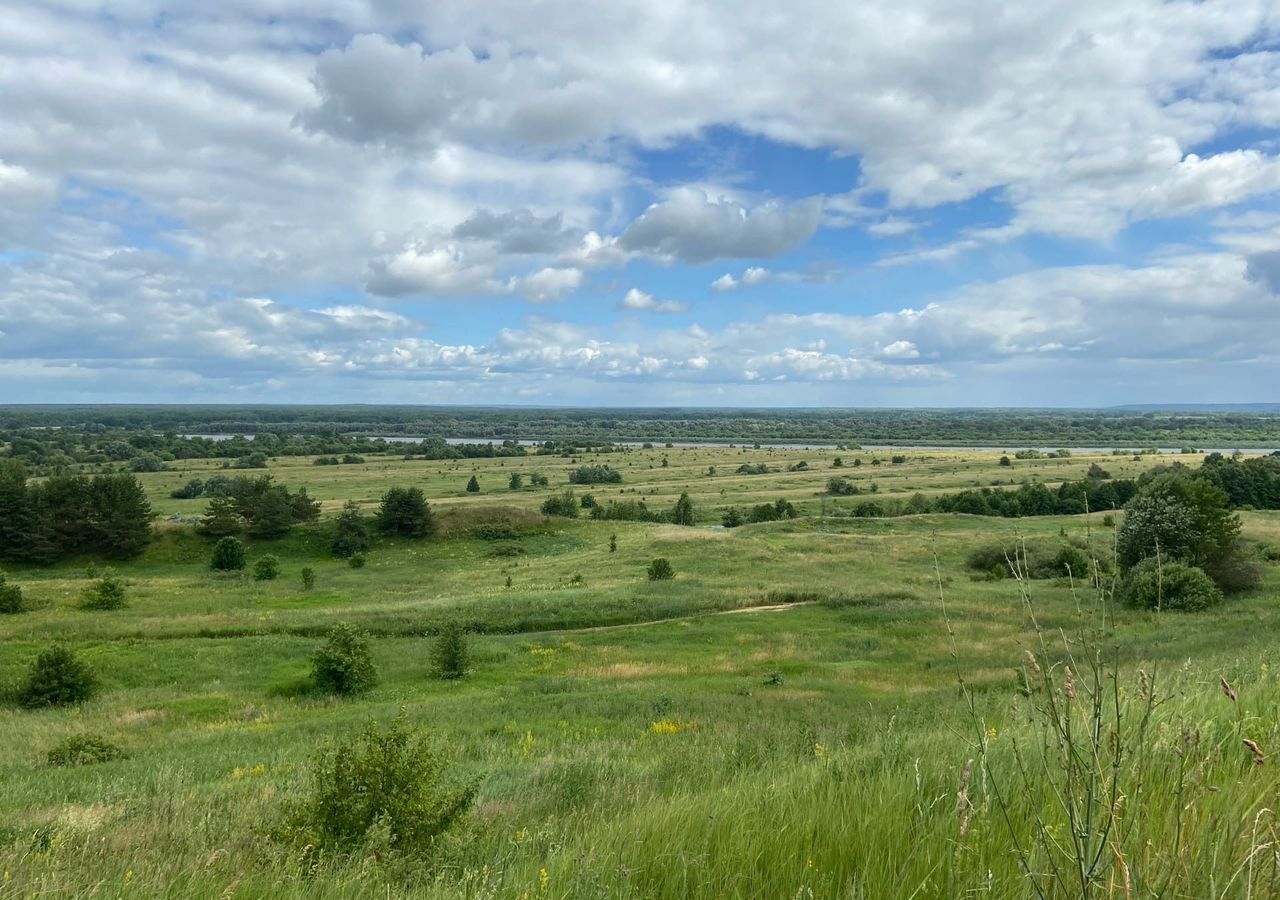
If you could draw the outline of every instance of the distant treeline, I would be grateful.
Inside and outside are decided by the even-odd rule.
[[[1233,458],[1214,453],[1207,456],[1202,466],[1193,469],[1180,463],[1155,467],[1136,479],[1108,479],[1095,465],[1093,477],[1061,483],[1056,489],[1037,483],[1024,484],[1015,489],[981,488],[930,497],[919,493],[905,500],[879,498],[863,502],[848,509],[848,514],[861,517],[897,516],[937,512],[1013,518],[1030,516],[1075,515],[1088,511],[1105,512],[1121,508],[1134,497],[1142,486],[1159,475],[1169,472],[1183,472],[1193,479],[1206,481],[1224,491],[1230,508],[1280,509],[1280,453],[1259,457]],[[832,479],[827,492],[840,496],[848,494],[846,490],[831,490],[840,479]]]
[[[390,406],[0,406],[0,429],[11,431],[34,428],[169,433],[207,433],[335,436],[343,433],[422,435],[501,442],[508,439],[593,441],[598,442],[700,440],[767,443],[816,441],[848,443],[1098,446],[1239,446],[1280,444],[1280,411],[1265,407],[1254,410],[1213,409],[1136,411],[1131,409],[1078,410],[942,409],[706,409],[702,408],[568,409]],[[331,445],[312,451],[325,454],[347,452],[348,445]]]

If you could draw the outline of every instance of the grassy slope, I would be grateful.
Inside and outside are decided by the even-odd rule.
[[[145,557],[122,568],[131,585],[131,607],[112,614],[77,610],[83,564],[13,573],[40,610],[0,621],[0,680],[11,680],[50,638],[73,641],[104,678],[104,696],[80,710],[31,713],[0,709],[1,896],[451,896],[782,897],[893,897],[1025,894],[997,808],[986,794],[966,839],[957,841],[954,798],[960,766],[974,753],[954,666],[973,684],[997,753],[1027,726],[1008,711],[1016,666],[1034,638],[1013,582],[972,581],[962,567],[969,548],[998,534],[1091,536],[1101,550],[1112,532],[1082,518],[1008,521],[952,516],[789,522],[726,530],[555,520],[531,528],[519,558],[499,558],[462,528],[495,503],[533,509],[549,490],[466,495],[461,488],[473,470],[488,489],[515,466],[563,481],[568,460],[446,463],[379,461],[356,467],[312,467],[291,459],[272,473],[336,506],[347,495],[371,501],[387,484],[422,484],[451,533],[433,543],[385,543],[360,571],[326,558],[323,528],[250,549],[282,556],[285,574],[272,584],[208,573],[208,540],[169,526]],[[1274,636],[1280,571],[1271,567],[1263,590],[1208,613],[1161,618],[1121,612],[1116,633],[1128,664],[1167,673],[1178,694],[1161,712],[1148,849],[1129,860],[1132,871],[1179,872],[1178,896],[1265,896],[1275,863],[1244,873],[1256,810],[1276,797],[1273,768],[1242,765],[1238,729],[1277,747]],[[483,776],[473,835],[441,849],[436,872],[333,860],[305,879],[293,851],[268,840],[284,798],[299,787],[308,755],[324,740],[401,709],[456,750],[459,773]],[[784,493],[813,512],[830,461],[813,453],[682,450],[615,457],[632,488],[662,507],[687,486],[706,520],[720,503],[766,502]],[[318,632],[337,620],[374,630],[382,685],[358,701],[309,694],[305,677]],[[881,479],[881,490],[952,489],[1009,476],[992,455],[927,453],[901,466],[843,471]],[[1219,751],[1207,756],[1184,847],[1173,849],[1170,798],[1159,793],[1184,723],[1193,723]],[[427,631],[457,615],[494,633],[473,638],[474,675],[447,685],[427,678]],[[75,770],[47,769],[41,759],[58,739],[84,730],[108,734],[128,747],[129,759]],[[1043,581],[1034,587],[1042,627],[1072,626],[1078,605],[1068,585]],[[752,477],[699,475],[710,465],[729,472],[740,459],[785,464],[803,458],[817,471]],[[1012,476],[1079,477],[1087,459],[1018,464]],[[1280,514],[1248,513],[1249,536],[1280,544]],[[935,552],[957,640],[958,660],[952,664],[934,573]],[[679,576],[665,585],[645,582],[643,568],[654,555],[670,557]],[[1235,716],[1214,685],[1220,672],[1242,687],[1244,714]],[[144,477],[165,511],[203,506],[161,499],[179,473]],[[305,564],[318,570],[316,590],[301,592],[297,572]],[[1115,476],[1151,464],[1106,458]],[[653,732],[658,720],[678,723],[674,735]]]

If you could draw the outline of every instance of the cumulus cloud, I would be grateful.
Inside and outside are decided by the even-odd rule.
[[[687,304],[679,301],[667,300],[659,300],[650,294],[635,288],[630,288],[619,303],[617,309],[624,311],[644,311],[656,313],[679,313],[686,312],[689,308]]]
[[[623,250],[697,263],[723,258],[774,257],[794,248],[813,235],[821,221],[822,203],[821,198],[811,198],[791,205],[770,200],[750,209],[739,202],[689,187],[675,190],[664,200],[649,207],[619,235],[618,246]]]

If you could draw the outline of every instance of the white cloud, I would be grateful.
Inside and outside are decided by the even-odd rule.
[[[622,250],[691,262],[703,262],[721,258],[774,257],[796,247],[814,234],[821,220],[822,203],[820,198],[813,198],[790,205],[767,201],[751,208],[724,196],[713,196],[695,188],[681,188],[671,192],[665,200],[652,205],[624,230],[617,242]]]
[[[635,288],[630,288],[619,303],[617,309],[624,311],[646,311],[656,313],[682,313],[688,310],[688,305],[680,301],[664,300],[658,300],[650,294]]]

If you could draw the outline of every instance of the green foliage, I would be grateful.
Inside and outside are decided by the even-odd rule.
[[[123,580],[112,570],[108,569],[92,584],[86,587],[82,595],[81,608],[91,610],[107,611],[122,609],[126,604],[126,590]]]
[[[463,821],[475,796],[475,785],[450,784],[447,758],[424,737],[410,731],[402,715],[383,730],[371,722],[358,737],[326,747],[314,757],[307,795],[289,805],[287,831],[298,845],[340,852],[357,851],[381,829],[392,850],[409,856],[426,857],[439,839]]]
[[[450,680],[464,677],[467,671],[469,655],[466,635],[460,624],[449,623],[441,628],[433,643],[431,655],[432,672],[436,678]]]
[[[280,537],[288,533],[294,521],[293,508],[289,494],[282,486],[273,486],[261,495],[249,520],[249,534],[257,538],[271,539]]]
[[[378,681],[368,638],[363,632],[351,625],[345,623],[336,625],[329,631],[325,643],[315,654],[312,661],[312,675],[315,685],[322,691],[346,695],[362,693],[374,687]]]
[[[126,754],[119,745],[99,735],[88,733],[66,737],[48,751],[46,758],[47,764],[52,767],[72,767],[102,763],[124,758]]]
[[[244,543],[235,537],[227,536],[218,540],[213,549],[210,564],[211,569],[217,571],[238,571],[243,570],[246,564],[246,556]]]
[[[414,487],[408,488],[391,488],[383,495],[377,517],[379,529],[385,534],[414,538],[427,537],[434,533],[435,523],[429,506],[421,489]]]
[[[22,682],[18,686],[16,695],[19,704],[27,709],[79,704],[93,697],[98,689],[98,681],[90,667],[71,648],[58,644],[43,650],[33,662]]]
[[[477,476],[472,475],[466,486],[466,491],[470,493],[476,493],[480,492],[480,485]]]
[[[1167,561],[1183,561],[1192,566],[1202,567],[1218,564],[1236,553],[1240,527],[1239,518],[1228,511],[1226,493],[1204,480],[1194,479],[1181,472],[1167,472],[1148,481],[1125,507],[1125,519],[1117,535],[1117,555],[1123,569],[1128,569],[1148,558],[1159,557]]]
[[[665,558],[659,557],[653,559],[647,569],[647,573],[648,579],[652,581],[667,580],[673,579],[675,575],[674,569],[671,563]]]
[[[215,537],[224,537],[240,533],[244,527],[244,523],[234,499],[227,495],[213,496],[208,505],[200,526],[200,530],[207,535]]]
[[[355,569],[361,569],[366,566],[367,560],[364,554],[357,553],[349,558],[348,563],[350,568]]]
[[[598,464],[596,465],[583,465],[571,471],[568,477],[570,484],[583,484],[587,485],[621,483],[623,479],[621,473],[606,464]]]
[[[572,489],[567,489],[561,494],[548,497],[541,505],[540,510],[545,515],[573,518],[578,518],[580,508],[574,493]]]
[[[726,528],[735,528],[740,526],[744,523],[744,519],[740,511],[735,507],[729,507],[722,516],[722,525]]]
[[[239,469],[266,468],[268,462],[268,458],[266,454],[261,452],[252,452],[235,461],[233,467]]]
[[[523,476],[517,472],[512,472],[509,478],[508,485],[509,489],[514,491],[523,489]]]
[[[303,567],[300,572],[300,576],[302,587],[304,591],[309,591],[314,588],[316,580],[314,569],[310,567]]]
[[[517,540],[519,535],[515,528],[508,522],[491,522],[481,524],[470,529],[470,534],[477,539],[489,541]]]
[[[1223,594],[1203,570],[1180,561],[1167,561],[1160,563],[1153,557],[1140,562],[1126,573],[1120,589],[1120,597],[1127,605],[1147,609],[1194,611],[1206,609],[1222,602]]]
[[[1008,540],[976,546],[968,555],[966,561],[968,568],[999,578],[1011,577],[1015,572],[1032,579],[1071,577],[1081,580],[1089,580],[1094,570],[1094,562],[1085,550],[1067,541],[1057,540]],[[1099,561],[1100,568],[1106,567]]]
[[[744,463],[737,468],[736,473],[743,475],[762,475],[771,473],[775,470],[765,463]]]
[[[7,577],[4,573],[0,571],[0,614],[17,614],[28,611],[30,608],[24,597],[22,589],[19,585],[8,582]]]
[[[268,554],[261,557],[256,560],[253,567],[253,576],[256,581],[264,581],[275,580],[280,575],[280,561],[276,556]]]
[[[142,454],[129,460],[128,467],[131,472],[146,473],[152,473],[165,471],[167,467],[164,462],[157,456],[153,454]]]
[[[846,477],[836,476],[828,479],[826,487],[826,493],[836,496],[845,496],[858,495],[862,493],[861,488]]]
[[[370,536],[361,510],[355,502],[348,500],[335,520],[335,530],[330,546],[331,554],[341,558],[348,558],[368,550],[370,545]]]
[[[695,524],[695,511],[691,500],[687,492],[682,492],[672,509],[670,516],[671,522],[678,525],[691,526]]]
[[[617,552],[617,534],[611,534],[609,541],[609,552]]]
[[[181,487],[170,492],[170,497],[176,499],[198,499],[204,492],[205,486],[203,481],[199,479],[192,479],[187,482]]]

